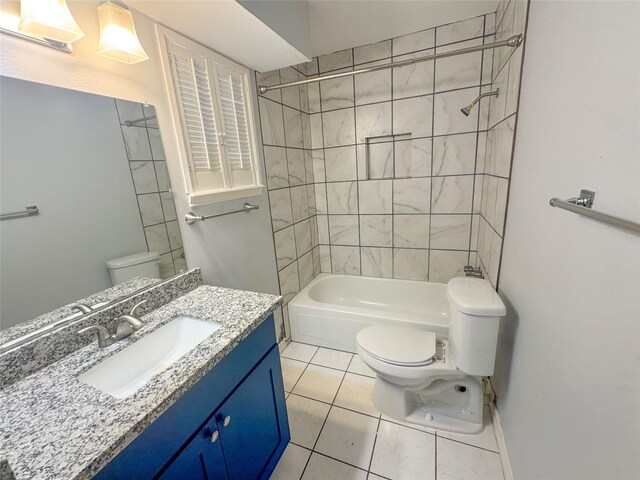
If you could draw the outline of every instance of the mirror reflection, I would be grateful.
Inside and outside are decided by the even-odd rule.
[[[4,77],[0,77],[2,96],[0,126],[0,212],[3,216],[0,225],[0,328],[5,329],[139,276],[150,278],[165,278],[186,267],[180,233],[160,133],[153,106]],[[27,206],[38,206],[38,215],[5,215],[14,212],[23,212]]]

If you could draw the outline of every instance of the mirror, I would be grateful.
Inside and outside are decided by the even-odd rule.
[[[149,252],[158,252],[156,274],[144,277],[165,278],[187,268],[155,110],[153,106],[0,76],[0,215],[0,329],[6,329],[85,298],[106,301],[158,280],[138,280],[136,285],[108,290],[99,296],[93,294],[104,291],[127,277],[122,274],[113,282],[106,262],[128,255]],[[39,215],[6,215],[15,212],[24,212],[26,206],[37,206]],[[61,314],[69,314],[70,309],[60,309]],[[60,320],[53,315],[47,321]],[[15,328],[24,330],[25,324]]]

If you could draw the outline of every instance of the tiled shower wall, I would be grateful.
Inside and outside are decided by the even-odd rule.
[[[156,115],[154,107],[118,99],[116,104],[140,214],[148,250],[160,253],[160,278],[165,278],[187,268],[177,216],[167,169],[165,156],[157,120],[153,119],[141,122],[128,127],[125,122]]]

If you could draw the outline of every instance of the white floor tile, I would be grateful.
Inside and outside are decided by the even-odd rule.
[[[437,470],[438,480],[503,480],[503,475],[499,455],[495,453],[478,448],[451,441],[444,438],[438,438],[437,443]]]
[[[370,472],[366,480],[385,480],[384,478],[371,473]]]
[[[287,446],[274,471],[270,477],[270,480],[296,480],[300,478],[308,461],[311,451],[301,447],[290,442]]]
[[[371,377],[375,377],[375,372],[366,365],[356,353],[353,358],[347,370],[349,372],[367,376]]]
[[[294,360],[287,358],[281,357],[282,375],[283,375],[284,387],[285,392],[289,392],[291,391],[302,374],[307,365],[307,363]]]
[[[299,343],[295,342],[291,342],[287,347],[282,353],[282,356],[285,357],[305,362],[309,362],[319,348],[314,346]]]
[[[316,451],[358,467],[368,469],[377,429],[378,419],[336,407],[332,407],[315,449]]]
[[[365,480],[367,477],[367,472],[316,453],[313,453],[301,480]]]
[[[393,423],[382,421],[380,425],[371,467],[371,471],[395,480],[413,480],[419,478],[425,480],[435,480],[435,436],[427,433],[414,430]]]
[[[440,430],[437,431],[438,436],[454,440],[487,449],[492,451],[498,453],[498,448],[489,407],[485,405],[483,413],[484,429],[480,434],[468,435],[451,432]]]
[[[319,348],[310,363],[346,371],[353,356],[353,354],[324,348]]]
[[[293,393],[305,396],[325,402],[332,403],[338,390],[343,377],[346,373],[325,367],[314,365],[309,365],[298,381],[293,391]]]
[[[311,449],[313,448],[317,439],[330,407],[329,405],[292,394],[286,400],[289,424],[291,435],[291,441],[298,444]]]
[[[357,411],[371,416],[379,417],[380,413],[375,407],[373,403],[372,396],[375,379],[350,373],[346,373],[335,400],[334,405]]]

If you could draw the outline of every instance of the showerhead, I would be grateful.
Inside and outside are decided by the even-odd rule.
[[[473,104],[470,105],[465,107],[464,107],[460,110],[465,116],[469,116],[471,109],[472,107],[473,109]]]
[[[460,111],[466,116],[469,116],[472,108],[478,103],[481,98],[488,96],[496,96],[496,98],[499,94],[499,88],[492,92],[487,92],[480,95],[472,102],[467,106],[463,107]]]

